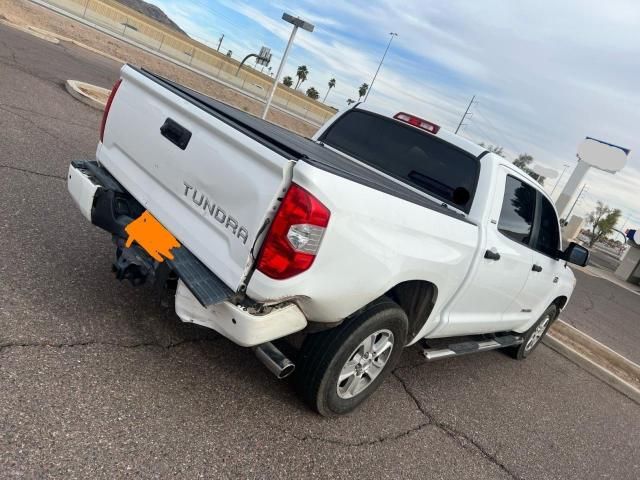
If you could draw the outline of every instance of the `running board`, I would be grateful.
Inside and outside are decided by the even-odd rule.
[[[473,341],[466,341],[458,343],[449,344],[446,348],[424,348],[423,353],[428,361],[432,361],[451,357],[497,349],[512,346],[520,345],[523,341],[522,337],[514,335],[504,335],[487,340]]]

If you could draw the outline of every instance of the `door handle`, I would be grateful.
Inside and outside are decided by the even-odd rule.
[[[532,267],[532,271],[537,272],[542,272],[542,267],[536,264],[535,263]]]
[[[500,260],[501,256],[500,255],[497,251],[490,250],[486,250],[484,256],[485,260],[486,259],[497,261]]]

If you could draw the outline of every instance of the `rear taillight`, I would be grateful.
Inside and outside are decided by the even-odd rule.
[[[292,184],[285,196],[262,246],[258,259],[257,266],[258,270],[273,279],[286,279],[305,271],[311,267],[319,249],[322,238],[330,217],[330,211],[316,198],[300,186]]]
[[[118,79],[114,85],[108,98],[105,107],[101,123],[100,132],[100,141],[102,142],[104,138],[104,134],[106,123],[110,108],[116,93],[123,79]]]
[[[402,112],[396,114],[393,118],[400,121],[404,122],[433,134],[439,133],[440,126],[410,114]]]

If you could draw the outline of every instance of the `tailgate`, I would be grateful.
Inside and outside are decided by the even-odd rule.
[[[122,81],[109,112],[103,143],[98,147],[97,158],[102,165],[185,246],[232,289],[238,288],[252,263],[250,254],[257,236],[261,234],[266,219],[274,214],[280,195],[288,186],[293,162],[254,139],[242,133],[228,121],[224,121],[126,65],[122,70]]]

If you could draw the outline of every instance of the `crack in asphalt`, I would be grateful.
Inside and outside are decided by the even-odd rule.
[[[585,298],[589,304],[589,305],[584,308],[583,309],[583,313],[586,313],[594,309],[595,307],[595,305],[593,301],[589,296],[585,296]]]
[[[409,397],[412,399],[418,409],[427,420],[428,418],[428,423],[437,427],[450,437],[464,449],[470,449],[470,445],[474,446],[473,450],[478,452],[487,460],[495,465],[512,478],[516,480],[521,480],[521,478],[510,470],[505,464],[498,460],[495,453],[490,453],[486,448],[463,432],[457,430],[452,426],[438,420],[422,406],[418,399],[411,390],[403,379],[394,370],[392,374],[400,383]]]
[[[4,103],[0,103],[0,106],[8,109],[12,111],[16,110],[19,111],[36,115],[46,118],[58,121],[67,125],[86,129],[95,132],[98,128],[91,126],[85,124],[74,122],[73,121],[56,116],[47,114],[33,109],[29,109],[21,107],[14,105]]]
[[[415,365],[407,365],[398,368],[391,373],[399,382],[420,413],[424,417],[424,421],[413,427],[398,433],[359,442],[327,438],[315,435],[302,435],[274,426],[281,433],[292,437],[299,441],[314,441],[327,444],[349,447],[355,447],[368,446],[397,440],[416,433],[430,426],[438,429],[454,440],[458,445],[467,450],[472,450],[497,467],[511,478],[515,480],[521,480],[522,478],[510,470],[505,464],[498,460],[495,453],[491,453],[481,444],[464,433],[445,423],[438,420],[422,406],[418,399],[405,382],[395,371],[402,369],[410,368],[423,364],[419,363]]]
[[[52,84],[59,87],[62,85],[60,80],[56,78],[52,77],[48,77],[37,73],[29,69],[21,64],[17,59],[15,53],[11,52],[12,62],[0,61],[0,64],[7,66],[26,74],[34,77],[44,82]],[[7,58],[5,57],[0,57],[1,58]]]
[[[10,53],[12,60],[15,64],[19,64],[18,63],[15,52],[14,52],[13,48],[9,47],[9,45],[4,40],[0,40],[0,45],[1,45]],[[8,58],[4,55],[0,55],[0,58]]]
[[[61,143],[73,148],[76,146],[73,143],[69,142],[57,134],[53,133],[45,128],[44,128],[28,117],[12,110],[1,105],[0,106],[0,110],[8,113],[20,118],[33,127],[37,130],[45,134]],[[60,147],[53,145],[59,149]]]
[[[105,346],[132,349],[150,347],[155,347],[165,349],[172,349],[184,344],[211,343],[219,341],[219,339],[184,339],[173,343],[165,344],[154,342],[148,342],[126,343],[103,341],[91,340],[80,342],[56,343],[44,342],[22,343],[12,342],[0,344],[0,352],[14,348],[70,348],[92,346]]]
[[[274,427],[283,434],[290,436],[299,441],[313,441],[335,445],[350,447],[354,447],[369,446],[390,441],[394,441],[420,431],[426,427],[432,424],[428,421],[424,421],[414,427],[402,432],[386,436],[379,437],[374,439],[357,442],[335,439],[330,439],[314,435],[300,435],[293,432],[282,429],[274,425]]]
[[[4,168],[8,169],[37,175],[45,177],[52,178],[59,180],[66,180],[66,176],[62,176],[40,172],[24,168],[0,164],[0,168]]]

